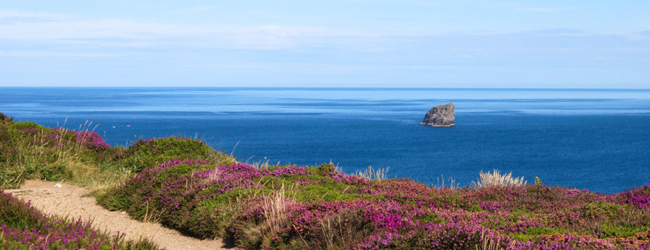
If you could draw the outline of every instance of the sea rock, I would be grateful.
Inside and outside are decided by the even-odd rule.
[[[423,121],[419,125],[427,125],[435,127],[450,127],[455,125],[455,107],[453,103],[447,103],[449,104],[436,106],[430,109],[426,114]]]

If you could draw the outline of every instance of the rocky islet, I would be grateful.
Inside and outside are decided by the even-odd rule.
[[[455,105],[452,103],[448,103],[448,104],[436,106],[430,109],[426,114],[422,122],[420,122],[420,125],[426,125],[436,127],[451,127],[455,125]]]

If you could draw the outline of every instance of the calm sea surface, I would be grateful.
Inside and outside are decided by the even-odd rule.
[[[0,111],[19,120],[28,120],[52,127],[65,124],[66,128],[77,129],[87,121],[111,145],[126,145],[141,137],[159,137],[178,135],[202,138],[216,149],[234,153],[240,161],[256,162],[263,161],[309,165],[332,161],[340,165],[348,173],[367,168],[390,168],[389,177],[407,177],[431,184],[440,184],[441,176],[452,177],[462,186],[478,178],[478,172],[499,169],[533,182],[537,175],[545,184],[573,187],[606,193],[617,192],[650,183],[650,90],[570,90],[482,89],[261,89],[213,88],[0,88]],[[449,103],[456,104],[456,127],[438,128],[417,125],[432,106]]]

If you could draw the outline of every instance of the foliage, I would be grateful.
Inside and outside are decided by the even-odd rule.
[[[178,136],[172,136],[167,138],[147,139],[140,139],[132,145],[124,150],[120,158],[121,162],[126,166],[133,169],[138,172],[145,168],[174,159],[193,160],[208,160],[218,162],[233,162],[229,156],[219,152],[215,151],[202,141],[192,139]]]
[[[13,117],[9,117],[4,114],[5,113],[0,112],[0,122],[11,121],[13,121]]]
[[[47,128],[28,121],[20,122],[15,122],[8,120],[0,121],[0,187],[18,187],[24,179],[67,180],[76,179],[80,175],[107,161],[112,161],[113,154],[120,149],[110,148],[97,133],[85,130],[81,131],[67,130],[60,128]]]
[[[346,175],[332,170],[328,163],[317,167],[277,166],[258,168],[244,164],[215,164],[204,161],[172,160],[144,170],[122,185],[101,195],[98,200],[107,208],[127,211],[133,218],[156,221],[201,238],[230,237],[240,246],[250,249],[370,249],[385,248],[414,249],[432,248],[439,249],[475,249],[481,247],[512,249],[646,249],[650,243],[650,209],[633,205],[638,204],[623,197],[639,197],[640,189],[612,195],[596,194],[588,191],[542,185],[496,186],[452,189],[431,187],[408,179],[392,179],[380,181],[371,181],[355,175]]]
[[[636,188],[618,194],[613,197],[618,203],[625,204],[631,204],[638,207],[642,209],[646,209],[650,208],[650,185],[646,185],[640,188]]]
[[[232,157],[212,149],[202,141],[179,137],[141,140],[126,148],[112,147],[103,140],[96,132],[85,129],[81,125],[79,131],[44,127],[30,121],[16,122],[2,114],[0,121],[0,188],[16,188],[26,179],[40,179],[54,181],[68,180],[83,186],[94,188],[99,188],[116,185],[122,182],[132,174],[148,166],[174,158],[187,159],[199,159],[225,163],[235,161]]]

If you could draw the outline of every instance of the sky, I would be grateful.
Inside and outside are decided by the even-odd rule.
[[[211,0],[157,1],[0,0],[0,86],[143,87],[336,87],[497,88],[650,88],[650,0],[613,1],[447,0],[276,0],[220,1]]]

